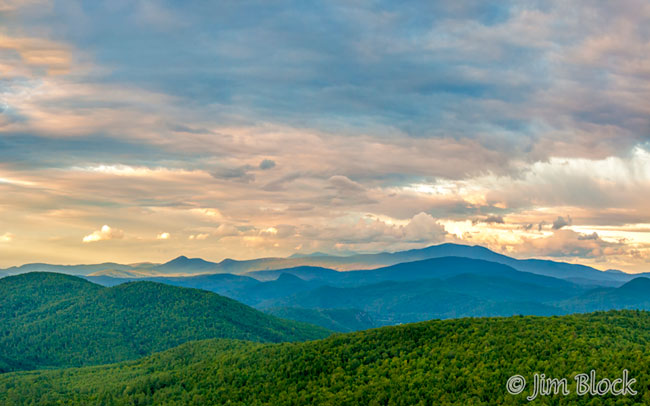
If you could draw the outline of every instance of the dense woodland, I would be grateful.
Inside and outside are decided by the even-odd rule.
[[[650,403],[650,313],[639,311],[611,311],[582,315],[544,317],[474,318],[434,321],[335,335],[323,340],[299,343],[263,344],[228,340],[213,340],[194,342],[138,360],[112,365],[63,370],[23,372],[0,375],[0,403],[34,405],[221,405],[431,405],[460,404],[464,405],[529,404],[525,399],[529,392],[514,396],[506,393],[505,384],[510,375],[521,374],[530,381],[534,372],[571,380],[576,374],[595,369],[599,376],[615,378],[626,368],[638,381],[634,387],[639,394],[633,397],[559,396],[537,400],[538,404],[632,405]]]
[[[279,308],[273,308],[265,310],[265,312],[282,318],[310,323],[325,327],[330,330],[340,332],[345,332],[365,330],[370,328],[379,327],[369,314],[363,311],[352,309],[310,309],[302,308],[283,307]]]
[[[227,298],[203,290],[182,288],[151,282],[132,282],[109,288],[102,287],[73,276],[49,273],[30,273],[0,279],[0,372],[41,368],[91,365],[134,359],[174,347],[189,341],[211,338],[232,338],[264,342],[276,342],[314,339],[328,336],[330,332],[324,328],[274,317]]]

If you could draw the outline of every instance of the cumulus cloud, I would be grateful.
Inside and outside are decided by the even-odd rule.
[[[97,230],[90,234],[83,237],[82,242],[85,243],[89,243],[107,240],[118,239],[122,239],[125,233],[121,230],[112,228],[107,225],[103,225],[100,230]]]
[[[446,234],[445,228],[434,218],[429,214],[421,212],[406,221],[395,222],[390,219],[385,219],[370,215],[352,222],[348,219],[342,219],[334,226],[320,227],[304,226],[298,229],[297,235],[301,238],[309,240],[318,240],[328,245],[341,244],[354,245],[368,245],[392,243],[415,243],[432,244],[444,241]]]
[[[281,224],[283,225],[278,225],[264,228],[258,231],[260,236],[270,237],[282,239],[289,238],[295,236],[297,231],[297,227],[292,225]]]
[[[210,234],[219,239],[227,237],[237,236],[241,234],[240,230],[236,227],[230,224],[221,224]]]
[[[215,227],[210,227],[190,235],[188,237],[189,240],[198,241],[203,241],[208,239],[213,238],[217,240],[228,237],[241,236],[245,234],[235,226],[231,224],[222,223]]]
[[[584,258],[597,258],[606,255],[624,255],[626,252],[625,244],[609,242],[600,239],[597,233],[585,234],[566,229],[555,230],[551,236],[529,239],[525,239],[523,244],[517,250],[528,255],[567,258],[573,257]]]
[[[193,208],[195,209],[190,209],[190,212],[196,214],[200,216],[204,216],[210,219],[219,220],[223,218],[223,216],[219,209],[213,208]]]
[[[407,241],[436,243],[444,240],[446,233],[444,226],[440,224],[429,214],[421,212],[413,217],[403,229],[403,233],[404,237]]]

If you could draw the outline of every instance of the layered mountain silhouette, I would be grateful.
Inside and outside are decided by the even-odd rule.
[[[29,264],[0,270],[0,276],[39,271],[45,271],[87,276],[107,276],[117,278],[136,278],[162,276],[182,276],[223,273],[238,274],[250,274],[258,279],[276,279],[278,274],[274,273],[265,274],[252,272],[302,267],[311,267],[342,271],[375,269],[396,264],[451,256],[485,260],[510,266],[515,270],[549,276],[572,281],[585,286],[618,286],[640,275],[632,275],[617,271],[602,271],[582,265],[535,259],[517,259],[496,253],[484,247],[446,243],[425,248],[390,253],[362,254],[347,256],[334,256],[317,253],[310,255],[297,255],[287,258],[264,258],[242,261],[227,259],[217,263],[197,258],[178,257],[164,264],[141,263],[128,265],[112,263],[85,265],[67,265]]]
[[[373,326],[397,324],[434,319],[487,316],[536,315],[558,315],[596,310],[648,308],[642,288],[636,289],[637,295],[629,295],[627,301],[607,298],[617,292],[624,296],[629,284],[641,284],[649,279],[641,277],[641,283],[635,280],[620,287],[608,288],[609,282],[594,289],[592,282],[583,285],[584,278],[560,278],[522,271],[501,263],[464,257],[439,257],[387,266],[375,269],[344,272],[326,268],[306,266],[276,270],[253,271],[244,275],[218,274],[187,277],[154,277],[147,280],[181,286],[205,289],[227,296],[264,311],[295,320],[306,321],[338,331],[349,331],[364,328],[342,311],[352,309],[367,315]],[[129,280],[94,276],[88,276],[90,280],[109,286]],[[613,273],[587,268],[587,273],[597,272],[608,275]],[[581,268],[575,268],[571,275],[581,272]],[[599,295],[610,295],[599,299]]]
[[[453,318],[469,316],[554,315],[597,310],[650,308],[645,292],[646,274],[631,275],[618,271],[601,271],[587,266],[534,259],[520,260],[501,255],[482,247],[451,244],[443,244],[422,249],[388,253],[336,257],[317,254],[287,258],[265,258],[248,261],[225,260],[218,263],[182,256],[164,264],[147,264],[121,265],[112,263],[70,266],[35,264],[4,270],[11,273],[50,267],[58,272],[79,274],[92,282],[120,290],[128,282],[150,282],[209,291],[233,299],[260,310],[294,320],[311,322],[335,331],[352,331],[371,327],[440,318]],[[276,268],[287,263],[299,266]],[[342,271],[348,268],[357,269],[353,271]]]

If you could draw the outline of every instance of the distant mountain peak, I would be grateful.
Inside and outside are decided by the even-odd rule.
[[[304,280],[298,276],[293,274],[287,273],[281,273],[279,277],[275,280],[287,283],[285,282],[304,282]]]
[[[168,262],[169,263],[177,262],[181,262],[188,261],[189,259],[187,256],[181,255]]]
[[[195,273],[199,272],[204,273],[213,270],[218,264],[198,258],[189,258],[183,255],[182,255],[166,263],[157,266],[152,269],[155,271],[169,273],[169,272],[176,273]]]
[[[631,291],[637,291],[650,292],[650,278],[644,277],[639,277],[633,279],[619,287],[618,290]]]
[[[187,256],[181,255],[170,261],[162,265],[178,264],[197,263],[212,263],[201,258],[188,258]]]

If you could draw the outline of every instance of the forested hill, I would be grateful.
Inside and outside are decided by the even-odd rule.
[[[133,359],[174,347],[188,341],[212,338],[228,338],[267,342],[293,341],[321,338],[330,334],[326,329],[303,323],[285,320],[263,313],[240,303],[211,292],[177,287],[150,282],[133,282],[109,288],[102,287],[73,276],[49,273],[31,273],[0,279],[0,372],[22,369],[91,365]]]
[[[63,404],[68,405],[315,405],[497,405],[528,404],[529,386],[521,395],[511,395],[505,390],[509,376],[520,374],[530,382],[534,373],[543,373],[549,377],[566,378],[571,384],[576,374],[595,370],[598,377],[618,378],[625,368],[638,382],[632,387],[639,392],[637,396],[577,396],[574,389],[570,395],[539,399],[534,403],[563,405],[650,404],[650,313],[639,311],[613,311],[604,313],[555,317],[518,316],[506,318],[474,318],[424,322],[333,336],[319,341],[270,345],[218,340],[194,342],[136,361],[104,366],[58,371],[39,371],[0,375],[0,404],[25,405]]]

